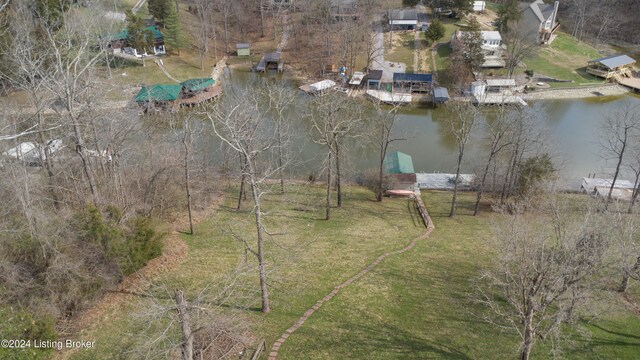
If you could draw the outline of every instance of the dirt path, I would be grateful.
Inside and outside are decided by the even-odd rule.
[[[150,261],[142,268],[135,273],[128,276],[113,289],[109,290],[90,307],[68,320],[58,324],[62,342],[67,339],[78,340],[82,332],[99,322],[107,319],[119,309],[123,304],[139,294],[145,292],[149,287],[152,281],[162,274],[171,270],[184,261],[188,251],[188,246],[180,237],[180,232],[188,228],[187,218],[183,218],[172,224],[173,229],[171,233],[164,241],[164,250],[162,255]],[[195,214],[194,222],[200,222],[215,212],[224,203],[224,195],[216,194],[210,207]],[[77,349],[62,350],[55,353],[54,359],[67,359],[75,353]]]
[[[420,37],[420,32],[415,30],[414,35],[414,55],[413,66],[414,72],[419,73],[421,70],[421,65],[419,61],[420,44],[420,40],[419,35]]]
[[[408,245],[401,249],[383,254],[358,273],[341,284],[336,286],[331,292],[321,299],[319,300],[300,317],[298,321],[285,331],[277,341],[273,345],[269,355],[268,360],[276,360],[279,352],[279,350],[286,340],[299,328],[305,323],[307,319],[325,303],[329,301],[343,289],[365,275],[387,257],[392,255],[401,254],[414,248],[418,240],[423,240],[429,237],[434,228],[431,218],[427,214],[429,226],[421,235],[413,239]]]

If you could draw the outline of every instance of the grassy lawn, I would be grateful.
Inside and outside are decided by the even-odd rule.
[[[492,235],[493,214],[486,212],[477,217],[469,216],[474,194],[461,194],[460,216],[454,220],[447,217],[451,193],[430,191],[422,196],[437,227],[431,236],[406,253],[389,257],[368,274],[345,289],[313,315],[281,348],[280,359],[493,359],[514,358],[518,342],[517,335],[497,329],[475,318],[476,309],[467,300],[480,269],[489,266],[493,253],[487,241]],[[253,274],[240,278],[239,291],[250,289],[251,300],[230,303],[244,308],[239,314],[252,323],[256,338],[266,338],[268,347],[312,305],[334,287],[354,274],[382,253],[402,248],[423,230],[406,200],[386,200],[381,204],[371,201],[372,193],[359,188],[348,188],[343,210],[334,209],[332,221],[322,221],[322,187],[291,187],[288,200],[274,195],[266,198],[267,209],[272,213],[267,224],[272,231],[286,233],[267,242],[266,249],[270,270],[270,289],[273,311],[266,316],[258,312],[257,276]],[[248,206],[240,213],[229,210],[235,199],[228,197],[225,205],[213,217],[197,226],[197,236],[183,236],[189,247],[187,258],[181,265],[157,279],[156,285],[169,289],[182,288],[191,300],[204,287],[221,281],[243,258],[242,246],[228,232],[252,237],[251,216]],[[604,317],[588,325],[593,335],[591,342],[584,342],[576,334],[574,350],[565,349],[564,357],[571,359],[634,359],[640,346],[640,322],[637,316],[613,298],[605,300],[608,311]],[[124,308],[115,309],[82,333],[82,338],[96,341],[97,349],[74,353],[74,359],[130,358],[132,349],[146,336],[157,336],[158,328],[146,326],[145,321],[131,315],[150,306],[148,298],[132,296]],[[551,358],[548,347],[541,343],[534,352],[534,358]],[[637,285],[633,296],[638,297]]]
[[[559,32],[557,37],[551,45],[545,47],[541,47],[534,55],[524,59],[527,68],[550,77],[566,80],[571,80],[575,83],[564,84],[564,86],[573,86],[588,83],[603,83],[602,79],[596,77],[586,73],[586,69],[587,61],[601,56],[596,49],[583,42],[579,42],[573,37],[567,34]]]
[[[406,72],[413,72],[415,40],[413,31],[393,31],[393,46],[391,50],[387,50],[388,46],[389,33],[385,33],[385,51],[386,49],[385,58],[386,61],[399,62],[406,64]]]

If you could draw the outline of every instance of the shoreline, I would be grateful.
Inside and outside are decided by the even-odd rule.
[[[576,99],[594,98],[625,95],[631,92],[630,90],[618,84],[604,84],[600,85],[593,85],[581,87],[561,88],[538,90],[533,92],[517,94],[525,101],[540,100],[546,100],[563,99],[567,100]]]

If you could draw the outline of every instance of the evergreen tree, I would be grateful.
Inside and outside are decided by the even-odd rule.
[[[165,24],[165,39],[168,45],[179,53],[179,51],[183,45],[183,37],[182,30],[178,13],[177,14],[176,8],[172,6],[169,11]]]
[[[129,46],[137,50],[140,55],[154,48],[154,36],[152,31],[147,30],[143,19],[129,10],[126,14],[128,37]]]
[[[59,29],[64,23],[64,14],[69,8],[72,0],[35,0],[34,13],[35,17],[43,20],[47,26],[53,29]]]
[[[461,50],[461,54],[466,64],[469,65],[472,70],[476,70],[481,66],[484,61],[484,55],[482,47],[483,39],[481,33],[478,31],[471,31],[462,33],[462,39],[463,47]]]
[[[429,26],[427,29],[426,33],[426,37],[433,42],[436,42],[443,37],[445,33],[445,29],[441,22],[437,20],[434,20]]]
[[[156,20],[164,25],[166,20],[172,8],[175,10],[175,4],[173,0],[148,0],[147,5],[148,7],[148,11]]]

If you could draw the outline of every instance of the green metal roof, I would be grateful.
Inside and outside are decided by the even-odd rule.
[[[125,27],[125,29],[111,36],[111,40],[125,40],[129,38],[128,28],[127,30]],[[144,29],[152,32],[154,36],[154,39],[163,39],[164,35],[160,32],[157,26],[149,26]]]
[[[161,84],[162,85],[143,86],[137,95],[135,99],[136,102],[154,101],[174,101],[178,99],[183,86],[173,84],[169,85]]]
[[[386,155],[384,161],[385,171],[390,174],[409,173],[415,173],[411,156],[398,151],[396,151]]]
[[[198,91],[206,88],[213,85],[216,82],[211,78],[196,78],[194,79],[190,79],[182,82],[180,85],[186,89],[190,91]]]

